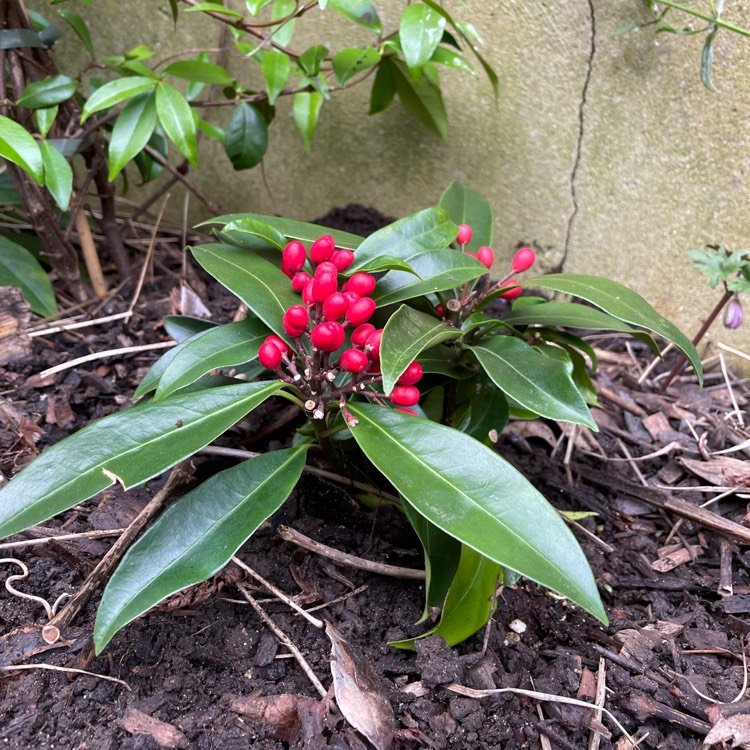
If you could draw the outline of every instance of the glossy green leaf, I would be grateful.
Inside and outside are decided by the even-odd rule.
[[[22,207],[24,203],[14,183],[11,175],[6,171],[0,173],[0,205],[8,207]]]
[[[0,234],[0,286],[14,286],[20,288],[32,311],[39,315],[46,316],[54,314],[57,310],[53,289],[45,271],[29,250],[5,236]]]
[[[143,535],[131,546],[106,587],[98,610],[94,631],[95,651],[99,654],[117,631],[171,594],[206,580],[223,568],[242,545],[285,501],[296,484],[304,466],[306,451],[303,447],[265,453],[218,473],[171,505]]]
[[[193,255],[205,270],[236,295],[274,332],[284,338],[286,337],[282,323],[283,313],[293,304],[298,304],[301,298],[292,291],[288,277],[281,271],[280,267],[265,260],[254,253],[233,247],[216,243],[191,248]]]
[[[298,58],[298,62],[303,72],[308,76],[316,76],[320,71],[321,64],[329,52],[328,48],[323,45],[318,44],[310,47],[303,52]]]
[[[350,80],[362,72],[371,68],[379,63],[381,59],[380,53],[370,45],[364,48],[356,47],[349,47],[341,50],[334,55],[332,59],[332,64],[336,80],[339,86],[343,86]]]
[[[597,431],[597,426],[591,415],[583,398],[573,382],[565,365],[538,352],[524,342],[512,336],[489,336],[470,347],[487,374],[501,390],[524,407],[541,416],[553,419],[581,424]]]
[[[368,0],[328,0],[328,5],[334,10],[345,18],[359,25],[372,30],[380,34],[382,30],[381,23],[375,8]]]
[[[540,330],[539,333],[543,340],[559,344],[569,351],[572,349],[578,350],[587,356],[591,362],[592,370],[596,371],[598,364],[598,360],[594,348],[585,340],[568,332],[545,328]]]
[[[350,432],[367,457],[423,516],[447,533],[486,557],[566,596],[604,622],[606,618],[591,570],[580,547],[555,510],[520,473],[491,449],[456,430],[419,417],[365,403],[349,403],[350,412],[359,420]]]
[[[490,437],[491,432],[499,434],[508,422],[509,416],[509,408],[507,400],[504,395],[493,383],[482,382],[480,378],[468,384],[472,387],[471,398],[455,427],[464,433],[487,445],[491,445],[494,441]]]
[[[121,102],[155,88],[157,82],[155,78],[143,76],[128,76],[130,77],[119,78],[105,84],[96,89],[91,95],[84,106],[81,121],[82,123],[92,114],[98,111],[109,108]]]
[[[266,248],[270,246],[281,252],[287,243],[286,236],[273,226],[253,218],[244,217],[236,219],[225,224],[220,233],[221,239],[239,247],[250,249]]]
[[[524,325],[559,326],[592,330],[609,330],[627,333],[633,333],[635,329],[620,320],[597,309],[574,303],[557,302],[553,301],[516,309],[515,307],[502,318],[505,322],[515,326]]]
[[[323,97],[318,91],[312,92],[302,92],[294,94],[293,99],[293,115],[295,123],[302,137],[305,149],[309,151],[311,147],[313,137],[318,123],[320,112],[323,102]]]
[[[78,37],[91,57],[94,58],[95,54],[91,38],[87,24],[81,16],[73,10],[67,9],[61,9],[57,12],[70,26]]]
[[[453,379],[464,379],[476,374],[479,368],[475,361],[468,363],[464,362],[464,357],[460,351],[444,345],[439,345],[422,352],[418,358],[419,363],[423,366],[424,373],[440,374]]]
[[[719,28],[716,24],[712,24],[710,29],[706,35],[701,55],[700,77],[702,82],[707,89],[712,92],[716,91],[712,81],[713,70],[714,48],[716,36]]]
[[[43,141],[41,145],[41,151],[44,168],[44,179],[45,185],[55,200],[58,208],[64,212],[68,210],[73,184],[73,175],[71,167],[66,158],[48,141]]]
[[[280,389],[282,382],[275,380],[268,382],[253,382],[207,389],[197,393],[179,394],[157,403],[147,402],[98,420],[50,447],[0,490],[0,539],[37,524],[93,496],[118,481],[127,489],[151,479],[202,448]]]
[[[34,48],[43,48],[49,46],[40,38],[40,34],[30,29],[5,28],[0,31],[0,49],[20,49],[25,47]]]
[[[39,184],[43,184],[43,166],[40,145],[24,127],[7,117],[0,115],[0,157],[18,166],[30,176]]]
[[[196,125],[190,105],[182,94],[174,87],[160,80],[156,88],[156,109],[159,122],[167,136],[175,145],[180,152],[192,165],[197,167],[197,152]]]
[[[108,153],[109,157],[109,181],[113,181],[124,167],[139,153],[143,150],[148,143],[155,129],[157,119],[155,97],[153,92],[148,93],[134,98],[125,106],[115,122],[110,138]]]
[[[393,304],[404,300],[453,288],[474,280],[486,273],[487,269],[473,257],[451,249],[424,252],[407,260],[414,273],[399,271],[390,271],[378,283],[373,296],[379,306]]]
[[[175,355],[161,376],[155,396],[155,400],[160,400],[196,381],[202,376],[214,369],[227,368],[249,362],[257,357],[258,349],[269,334],[268,328],[258,319],[248,319],[211,328],[203,334],[185,343]]]
[[[369,114],[373,115],[385,110],[390,106],[394,99],[396,92],[395,76],[393,70],[393,64],[389,58],[383,58],[378,66],[375,76],[371,92]]]
[[[225,140],[226,134],[224,130],[215,123],[205,120],[199,116],[196,119],[196,123],[198,130],[211,139],[223,145]]]
[[[143,183],[147,183],[160,175],[164,168],[162,164],[143,150],[134,157],[133,161],[140,173]],[[147,144],[150,148],[166,160],[168,157],[168,144],[158,124]]]
[[[454,180],[442,194],[439,205],[446,211],[451,220],[456,224],[466,224],[472,227],[472,239],[466,248],[474,253],[482,246],[491,246],[494,222],[492,209],[488,201],[478,192],[461,184],[458,180]]]
[[[170,64],[164,69],[163,74],[173,76],[187,81],[219,85],[224,86],[230,86],[234,84],[235,80],[225,69],[220,66],[210,62],[201,60],[180,60]]]
[[[415,638],[390,643],[389,645],[399,648],[413,649],[415,641],[433,635],[441,636],[449,647],[462,642],[485,626],[493,611],[494,595],[501,572],[501,566],[466,545],[462,545],[459,564],[453,580],[447,593],[440,622],[427,632]]]
[[[225,134],[224,145],[225,151],[236,171],[252,168],[261,162],[268,146],[268,131],[265,119],[257,108],[244,102],[240,102],[235,107]]]
[[[347,271],[351,273],[363,266],[368,262],[382,256],[394,257],[405,261],[425,251],[447,248],[456,237],[458,229],[443,209],[435,207],[426,209],[406,217],[378,230],[364,240],[357,250],[354,263]]]
[[[393,78],[398,96],[405,107],[427,127],[446,141],[448,136],[448,122],[445,107],[439,86],[433,78],[427,75],[420,76],[419,80],[415,82],[404,63],[395,59],[392,63]]]
[[[441,319],[425,314],[403,305],[388,319],[383,331],[380,352],[381,369],[383,376],[383,390],[386,395],[390,393],[398,378],[408,366],[421,352],[447,340],[461,336],[461,332],[448,325]]]
[[[468,74],[475,75],[474,67],[462,56],[453,50],[443,47],[438,47],[433,54],[431,58],[431,62],[451,68]]]
[[[245,6],[250,14],[250,15],[255,16],[262,10],[262,8],[269,4],[272,0],[245,0]]]
[[[218,15],[225,16],[234,20],[242,20],[242,14],[217,2],[202,2],[184,9],[185,12],[197,12],[214,13]]]
[[[273,105],[278,97],[284,89],[288,82],[292,71],[292,65],[289,56],[281,51],[272,49],[263,53],[261,64],[261,70],[265,83],[268,96],[268,101],[269,105]]]
[[[254,220],[277,230],[288,239],[294,239],[304,242],[312,242],[317,239],[323,234],[328,234],[332,236],[338,248],[346,248],[354,250],[363,242],[363,238],[357,235],[311,223],[279,217],[252,213],[238,213],[209,218],[195,226],[199,227],[213,225],[227,225],[235,222],[247,220]]]
[[[272,35],[273,42],[283,47],[288,46],[291,41],[293,34],[295,25],[295,21],[290,19],[297,9],[297,3],[293,0],[274,0],[271,15],[272,20],[278,20],[282,22],[275,28],[277,29]]]
[[[50,107],[66,101],[75,94],[78,84],[77,80],[68,76],[60,74],[55,76],[48,76],[42,80],[29,83],[24,89],[17,102],[19,106],[34,109]]]
[[[673,324],[654,310],[649,303],[634,291],[616,282],[601,277],[571,274],[551,274],[522,282],[524,287],[536,287],[557,291],[584,299],[624,322],[639,326],[659,335],[673,343],[686,355],[694,369],[700,383],[702,384],[702,366],[696,349],[687,337]]]
[[[56,105],[50,107],[40,108],[35,111],[34,115],[38,130],[42,137],[45,139],[56,118],[59,109],[60,108]]]
[[[177,342],[179,343],[203,331],[207,330],[216,326],[216,324],[207,319],[186,315],[166,315],[162,320],[165,331]]]
[[[399,40],[407,65],[412,72],[419,72],[431,58],[441,41],[446,22],[445,18],[432,8],[422,3],[414,3],[406,7],[401,18],[399,28]]]
[[[425,565],[425,607],[422,616],[417,624],[424,622],[430,614],[430,608],[442,606],[458,567],[462,547],[461,543],[425,518],[407,501],[402,499],[403,511],[419,539],[423,549]]]

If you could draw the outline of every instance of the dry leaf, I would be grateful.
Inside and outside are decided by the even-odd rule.
[[[172,725],[152,717],[132,707],[128,707],[120,721],[122,727],[131,734],[146,734],[152,737],[160,747],[171,748],[186,748],[190,746],[186,736]]]
[[[704,747],[709,747],[714,744],[731,742],[731,747],[735,747],[750,748],[750,715],[746,714],[740,714],[728,718],[722,719],[712,728],[704,740]]]
[[[173,312],[178,314],[189,315],[202,318],[210,318],[213,316],[201,299],[186,283],[182,282],[179,288],[172,289],[171,299]]]
[[[305,696],[284,693],[270,696],[252,695],[231,700],[230,709],[241,714],[264,726],[268,731],[269,736],[295,746],[311,737],[320,735],[324,728],[324,722],[327,711],[326,702]]]
[[[724,456],[719,456],[707,461],[683,458],[679,459],[680,463],[692,473],[710,483],[719,486],[750,486],[750,468],[747,461]]]
[[[348,722],[369,740],[377,750],[388,750],[391,746],[396,728],[395,717],[391,706],[383,692],[380,680],[369,662],[343,638],[333,626],[326,622],[326,632],[332,644],[331,672],[333,677],[334,691],[339,709]]]
[[[515,421],[510,423],[503,429],[503,437],[511,436],[524,439],[537,438],[544,441],[554,448],[558,441],[550,427],[540,421]]]

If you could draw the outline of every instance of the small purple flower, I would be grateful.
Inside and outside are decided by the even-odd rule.
[[[736,330],[743,324],[743,309],[739,297],[739,295],[735,294],[727,306],[725,312],[723,320],[724,327],[729,330]]]

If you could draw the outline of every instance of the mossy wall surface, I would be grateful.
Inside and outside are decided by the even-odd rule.
[[[472,21],[483,37],[483,51],[501,79],[498,103],[481,71],[474,79],[451,70],[441,75],[450,123],[449,142],[442,142],[396,103],[383,113],[368,117],[369,83],[337,95],[325,106],[311,152],[306,153],[294,126],[290,99],[279,100],[265,164],[266,189],[260,168],[236,174],[216,144],[205,143],[200,154],[201,170],[192,177],[226,211],[248,210],[311,219],[352,201],[375,207],[398,217],[436,202],[445,186],[455,177],[486,195],[496,214],[494,246],[501,265],[519,245],[531,244],[539,250],[542,268],[606,275],[634,287],[691,336],[721,292],[711,291],[686,254],[689,249],[719,242],[734,250],[750,246],[750,213],[747,208],[750,161],[750,40],[724,31],[717,40],[714,80],[719,93],[706,91],[698,76],[703,37],[656,36],[648,29],[614,37],[617,28],[648,17],[641,0],[590,0],[524,3],[516,0],[449,1],[445,4],[460,18]],[[91,6],[75,6],[88,21],[99,54],[119,53],[141,42],[150,45],[160,58],[181,49],[216,45],[216,27],[196,14],[184,14],[175,32],[166,0],[98,0]],[[300,25],[293,46],[303,49],[311,42],[323,42],[334,50],[357,42],[350,25],[338,22],[331,12],[313,12]],[[711,337],[750,353],[750,325],[731,335],[716,324]],[[404,4],[400,0],[374,0],[386,28],[395,27]],[[61,68],[86,64],[71,42],[62,41],[56,51]],[[750,7],[727,7],[727,19],[750,28]],[[234,71],[246,76],[249,62],[238,59],[231,63]],[[28,5],[54,16],[48,2],[36,0]],[[202,208],[193,200],[193,214],[199,218]],[[181,199],[176,198],[173,215],[181,212]]]

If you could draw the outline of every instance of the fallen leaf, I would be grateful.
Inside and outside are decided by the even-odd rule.
[[[714,726],[706,736],[704,740],[704,747],[708,747],[720,743],[726,743],[731,741],[731,747],[735,747],[750,748],[750,715],[746,714],[740,714],[728,718],[722,719]]]
[[[747,461],[724,456],[720,456],[707,461],[683,458],[677,460],[692,473],[710,483],[719,486],[750,486],[750,469]]]
[[[172,725],[152,717],[132,707],[128,707],[120,721],[122,727],[131,734],[146,734],[152,737],[160,747],[171,748],[186,748],[190,746],[186,736]]]
[[[326,622],[326,632],[332,644],[331,668],[336,701],[341,712],[350,724],[369,740],[377,750],[388,750],[391,746],[396,728],[395,717],[391,706],[383,692],[380,680],[369,662],[341,636],[333,626]]]
[[[211,318],[212,315],[199,296],[186,283],[182,282],[179,287],[172,290],[171,297],[172,309],[173,313],[193,316],[203,318]]]
[[[319,735],[323,730],[327,708],[326,703],[306,696],[286,694],[264,696],[256,694],[233,699],[230,704],[230,710],[243,715],[264,726],[272,738],[297,746],[308,738]]]

